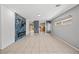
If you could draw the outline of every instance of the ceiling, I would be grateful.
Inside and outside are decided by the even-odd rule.
[[[77,5],[75,4],[61,4],[57,7],[56,8],[57,4],[2,4],[5,6],[15,12],[19,14],[27,19],[32,20],[30,21],[37,20],[51,20],[49,19],[54,18],[64,12],[70,9],[75,6]]]

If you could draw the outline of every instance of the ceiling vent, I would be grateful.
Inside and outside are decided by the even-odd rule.
[[[56,7],[60,7],[61,5],[62,4],[57,4]]]

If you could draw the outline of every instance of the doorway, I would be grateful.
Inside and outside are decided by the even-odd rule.
[[[34,33],[34,23],[33,22],[29,24],[29,29],[30,33]]]
[[[30,31],[29,29],[30,33],[45,33],[46,29],[45,31],[45,22],[42,22],[42,23],[38,21],[32,21],[34,22],[30,22],[30,25],[29,23],[30,26],[29,27]]]
[[[39,21],[34,21],[34,33],[39,33]]]
[[[40,32],[45,32],[45,23],[40,23]]]
[[[46,21],[46,31],[47,33],[51,33],[51,21]]]

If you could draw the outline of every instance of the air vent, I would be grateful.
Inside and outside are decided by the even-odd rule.
[[[56,7],[60,7],[61,5],[62,4],[57,4]]]

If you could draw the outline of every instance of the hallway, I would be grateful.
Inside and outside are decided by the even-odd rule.
[[[38,34],[33,34],[23,38],[24,39],[19,40],[15,43],[11,45],[0,52],[4,54],[5,53],[13,53],[11,54],[16,53],[20,53],[33,54],[38,54],[41,53],[39,54],[44,53],[55,53],[53,54],[60,53],[77,53],[79,52],[69,46],[63,42],[59,40],[58,40],[54,37],[53,37],[49,34],[45,33],[42,33]]]

